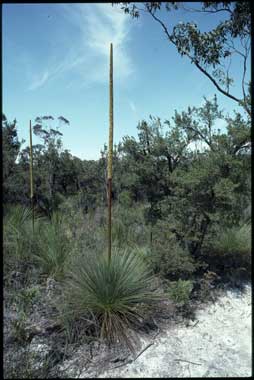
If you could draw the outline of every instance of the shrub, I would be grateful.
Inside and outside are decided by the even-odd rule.
[[[193,284],[191,280],[184,281],[180,279],[179,281],[173,282],[170,283],[169,291],[169,295],[172,300],[177,304],[180,306],[183,306],[187,304],[189,300],[191,292],[193,288]]]
[[[182,248],[178,242],[174,238],[162,241],[157,240],[153,242],[151,253],[151,261],[155,272],[159,272],[164,276],[170,279],[175,280],[181,277],[181,278],[186,279],[190,277],[196,269],[196,266],[194,261],[187,249]]]
[[[86,318],[91,321],[91,316],[93,317],[100,332],[101,338],[105,338],[108,343],[118,340],[118,339],[127,344],[130,349],[133,349],[132,340],[127,334],[126,329],[139,323],[142,316],[142,309],[141,305],[151,305],[161,297],[150,290],[152,285],[153,279],[142,257],[130,251],[119,251],[113,250],[110,264],[106,255],[96,255],[92,253],[77,257],[73,263],[67,279],[64,281],[63,290],[63,298],[59,304],[60,308],[60,315],[73,323],[76,320]]]

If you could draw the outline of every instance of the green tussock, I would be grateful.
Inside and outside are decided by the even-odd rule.
[[[63,275],[65,268],[67,260],[70,256],[71,249],[69,240],[66,235],[64,229],[64,225],[63,218],[59,213],[54,213],[50,222],[42,224],[36,236],[37,245],[38,249],[34,256],[36,261],[41,267],[43,272],[54,277],[59,278]]]
[[[236,226],[228,228],[221,232],[217,239],[214,240],[214,248],[219,254],[224,255],[235,254],[249,256],[251,251],[251,226],[247,224],[244,224],[240,226]]]
[[[32,228],[32,209],[28,207],[22,206],[13,206],[9,209],[7,214],[4,220],[3,239],[4,245],[4,253],[7,259],[13,258],[14,260],[18,260],[31,259],[31,252],[33,247]]]

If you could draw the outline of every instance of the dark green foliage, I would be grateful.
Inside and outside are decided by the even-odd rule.
[[[153,237],[152,246],[150,254],[150,259],[155,272],[160,272],[164,276],[172,280],[180,278],[185,279],[190,278],[195,271],[197,266],[187,247],[182,246],[181,242],[178,241],[173,233],[169,231],[167,224],[159,223],[153,231]]]

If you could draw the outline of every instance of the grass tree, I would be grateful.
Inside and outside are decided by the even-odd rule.
[[[148,308],[153,308],[162,299],[162,295],[152,290],[154,282],[151,272],[142,256],[141,252],[135,252],[128,249],[124,250],[113,248],[111,262],[109,264],[107,255],[96,254],[90,254],[90,252],[84,252],[73,259],[63,285],[63,291],[57,303],[59,312],[59,316],[64,322],[67,334],[72,330],[74,331],[78,325],[77,321],[87,320],[88,326],[92,323],[95,327],[95,334],[110,344],[118,340],[125,345],[131,350],[136,350],[134,348],[137,337],[134,331],[138,328],[147,314]]]
[[[115,249],[111,256],[111,218],[112,176],[113,130],[113,47],[111,43],[110,47],[109,114],[109,136],[107,181],[108,187],[108,252],[84,250],[71,261],[64,280],[63,291],[58,304],[60,315],[66,327],[67,336],[72,329],[76,330],[76,322],[84,320],[95,325],[95,329],[101,338],[105,338],[108,343],[119,340],[126,344],[132,350],[136,338],[135,334],[128,335],[133,327],[138,326],[146,313],[147,307],[152,306],[161,299],[161,295],[154,292],[153,287],[154,279],[148,266],[142,255],[129,249]]]

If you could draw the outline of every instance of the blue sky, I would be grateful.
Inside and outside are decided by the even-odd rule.
[[[111,3],[92,4],[84,3],[69,4],[3,4],[3,110],[8,120],[17,119],[19,136],[28,142],[29,120],[43,115],[62,116],[70,120],[70,126],[63,128],[63,146],[74,155],[83,159],[96,159],[100,157],[100,151],[108,139],[108,91],[109,45],[113,41],[114,49],[114,142],[118,143],[124,135],[137,136],[136,126],[141,119],[148,119],[149,115],[158,116],[163,120],[172,118],[175,109],[182,111],[188,107],[201,105],[203,96],[212,97],[216,92],[220,106],[231,114],[233,109],[240,110],[236,103],[219,94],[211,83],[192,65],[177,53],[175,47],[169,44],[160,26],[147,15],[134,20],[123,13],[118,6],[111,7]],[[177,12],[163,12],[162,16],[168,25],[174,25],[180,21],[195,21],[202,31],[211,29],[223,16],[222,14],[206,15],[199,13],[190,13],[182,10]],[[237,59],[230,65],[236,82],[232,90],[235,95],[241,97],[240,78],[240,63]],[[34,143],[40,142],[34,137]]]

